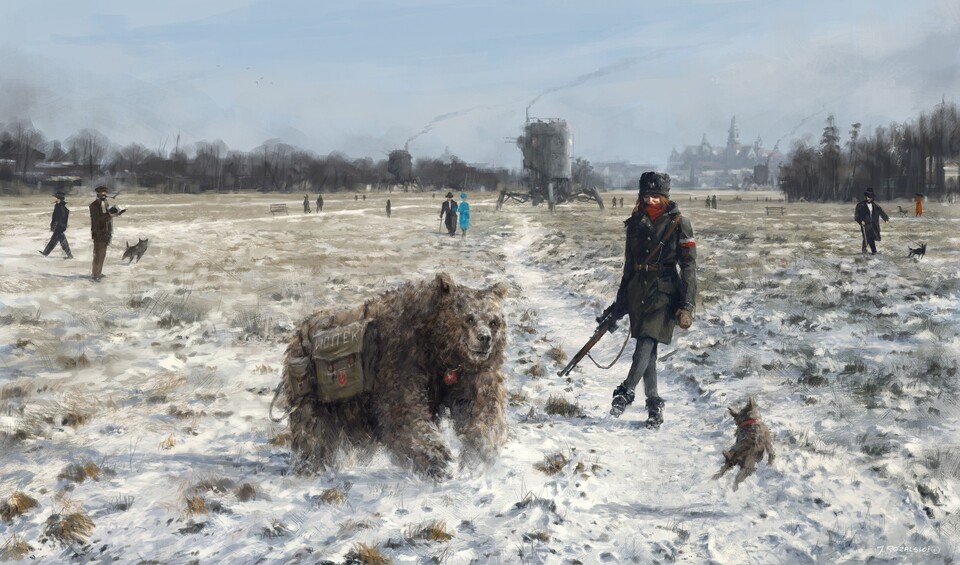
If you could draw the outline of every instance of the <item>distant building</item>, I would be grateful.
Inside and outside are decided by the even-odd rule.
[[[775,172],[786,157],[777,149],[769,150],[763,147],[763,140],[758,136],[753,144],[742,144],[738,127],[734,116],[731,120],[726,144],[721,147],[715,147],[709,143],[705,133],[699,145],[686,146],[681,153],[674,149],[669,157],[667,169],[677,186],[697,188],[716,187],[749,188],[755,185],[773,185]]]

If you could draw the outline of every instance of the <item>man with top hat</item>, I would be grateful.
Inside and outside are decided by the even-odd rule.
[[[696,265],[696,249],[691,221],[681,214],[677,203],[669,199],[670,177],[666,173],[647,172],[642,175],[639,185],[639,197],[631,216],[624,222],[626,230],[625,262],[616,300],[597,321],[612,313],[615,321],[629,314],[631,336],[637,341],[631,367],[626,378],[613,392],[611,415],[618,418],[634,400],[636,386],[643,380],[648,415],[646,426],[656,429],[663,423],[664,400],[658,395],[656,365],[658,344],[670,344],[675,325],[687,330],[692,324],[697,292]]]
[[[65,233],[68,225],[69,210],[66,205],[64,192],[59,191],[53,196],[56,200],[51,220],[50,229],[53,233],[49,241],[44,250],[38,252],[46,257],[59,242],[68,260],[73,258]]]
[[[449,191],[446,195],[446,199],[442,205],[440,213],[440,217],[445,219],[445,225],[450,236],[455,236],[457,228],[457,216],[458,204],[453,199],[453,193]]]
[[[861,253],[866,254],[868,244],[872,255],[877,254],[876,241],[881,241],[880,228],[880,218],[885,222],[889,222],[889,217],[885,212],[878,204],[874,202],[874,194],[873,189],[868,187],[864,193],[864,199],[857,204],[855,210],[855,221],[860,225],[862,237],[862,246]]]
[[[92,269],[93,280],[98,282],[103,278],[102,270],[107,248],[111,241],[113,229],[112,218],[123,213],[122,209],[118,210],[116,206],[109,206],[107,202],[108,187],[100,185],[95,190],[97,197],[89,206],[91,221],[91,231],[94,244],[94,251]]]

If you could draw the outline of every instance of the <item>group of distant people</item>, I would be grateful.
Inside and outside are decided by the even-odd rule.
[[[448,192],[440,210],[440,218],[444,223],[447,229],[448,233],[451,237],[456,235],[458,223],[464,238],[470,226],[470,207],[467,201],[467,196],[465,192],[460,193],[461,202],[459,204],[453,200],[453,192]]]
[[[89,206],[91,221],[91,231],[94,247],[94,253],[92,265],[92,279],[98,283],[104,277],[102,270],[105,259],[107,247],[111,244],[113,229],[113,218],[122,214],[126,210],[121,210],[114,206],[109,206],[107,202],[108,190],[107,186],[99,186],[95,188],[96,198]],[[38,252],[44,256],[48,256],[58,243],[65,253],[67,258],[72,260],[73,256],[65,233],[68,227],[69,213],[64,192],[59,191],[54,194],[55,201],[50,228],[52,235],[46,247]]]

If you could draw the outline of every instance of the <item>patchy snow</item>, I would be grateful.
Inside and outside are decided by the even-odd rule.
[[[0,497],[23,491],[40,505],[0,524],[0,546],[25,541],[35,562],[286,563],[342,562],[365,543],[398,563],[719,563],[950,562],[960,548],[960,449],[957,402],[960,343],[960,238],[951,237],[960,209],[933,206],[923,219],[895,219],[884,227],[880,257],[861,257],[850,205],[789,204],[784,218],[766,218],[763,201],[722,199],[718,212],[676,195],[698,234],[700,297],[695,325],[659,350],[659,389],[666,402],[665,425],[655,432],[643,428],[642,400],[616,420],[607,415],[611,391],[628,372],[633,342],[609,371],[598,370],[587,358],[567,378],[559,378],[555,347],[571,355],[591,336],[595,317],[615,296],[623,252],[622,212],[577,205],[546,209],[510,206],[495,213],[493,195],[472,195],[472,227],[465,238],[438,234],[440,199],[420,194],[325,196],[323,213],[303,215],[296,195],[122,195],[129,211],[117,220],[102,283],[89,280],[92,251],[83,196],[70,199],[73,261],[35,253],[45,244],[52,203],[43,198],[0,198]],[[471,287],[502,280],[511,286],[507,363],[511,440],[493,466],[458,474],[445,484],[425,483],[379,455],[365,464],[344,453],[339,467],[314,476],[290,476],[282,426],[266,417],[287,340],[297,322],[317,308],[353,304],[407,280],[431,276],[441,269]],[[735,434],[726,406],[741,406],[753,394],[774,437],[777,459],[732,491],[732,474],[712,481]],[[81,510],[95,523],[87,542],[61,545],[44,533],[49,517]],[[592,353],[600,364],[612,361],[626,337],[622,328],[601,341]],[[123,242],[149,237],[150,246],[140,263],[121,262]],[[579,418],[547,413],[550,398],[561,397],[583,410]],[[418,540],[417,529],[441,522],[450,539]],[[907,239],[931,244],[922,262],[905,259]],[[81,481],[66,470],[71,463],[95,465],[99,472]],[[269,204],[287,202],[290,216],[270,216]],[[441,430],[454,449],[460,444],[446,423]],[[389,196],[393,218],[382,212]],[[550,461],[557,473],[539,471]]]

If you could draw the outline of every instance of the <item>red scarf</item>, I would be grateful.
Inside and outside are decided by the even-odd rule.
[[[645,208],[647,215],[650,217],[651,221],[656,220],[666,209],[666,205],[662,201],[658,201],[658,203],[649,205]]]

